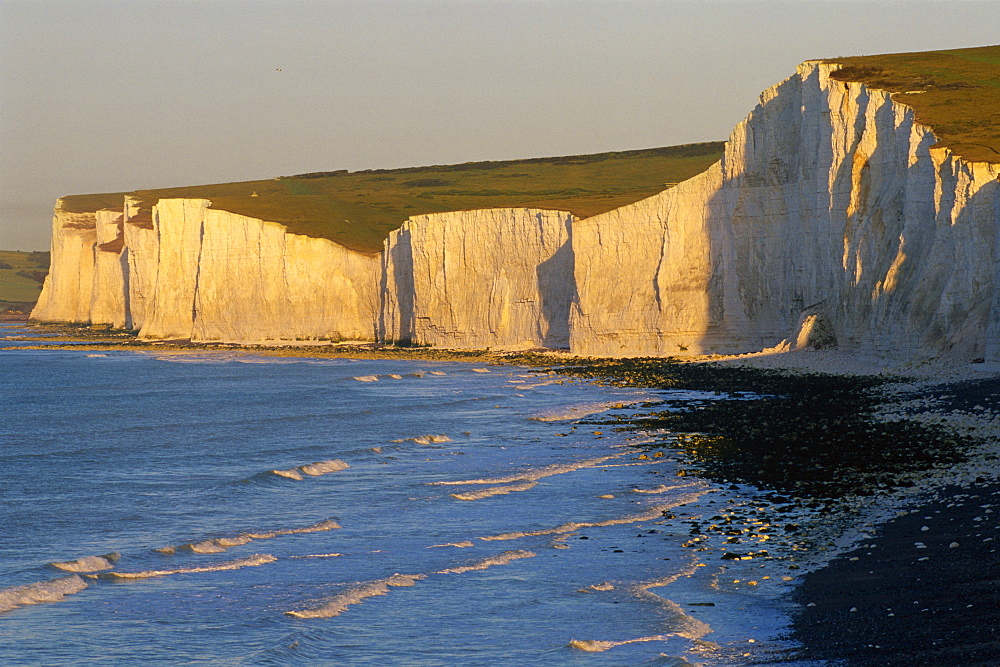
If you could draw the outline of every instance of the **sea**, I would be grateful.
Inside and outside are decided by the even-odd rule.
[[[726,546],[691,541],[693,525],[736,507],[753,516],[758,490],[687,476],[668,433],[625,430],[608,423],[654,401],[712,398],[707,394],[603,386],[534,368],[453,362],[282,357],[240,353],[28,348],[30,341],[0,341],[0,578],[0,665],[248,664],[253,665],[760,665],[787,648],[788,593],[798,576],[782,559],[722,560]],[[1,331],[15,337],[24,332],[10,325]]]

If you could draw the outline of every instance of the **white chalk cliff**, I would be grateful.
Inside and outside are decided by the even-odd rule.
[[[566,212],[532,209],[484,209],[413,217],[388,237],[383,254],[381,337],[386,340],[444,347],[522,349],[542,347],[569,347],[568,317],[574,293],[572,282],[573,262],[570,233],[573,216]]]
[[[965,162],[941,147],[930,129],[915,123],[912,109],[894,102],[886,92],[829,78],[839,66],[807,61],[790,78],[763,93],[759,104],[731,135],[722,160],[702,174],[647,200],[575,223],[573,233],[578,298],[571,322],[571,348],[579,354],[617,356],[747,352],[773,347],[832,346],[902,360],[947,354],[967,359],[999,357],[1000,334],[1000,165]]]
[[[52,269],[31,318],[41,321],[93,322],[139,330],[141,338],[237,342],[289,341],[298,339],[402,341],[440,346],[508,349],[563,346],[583,355],[634,356],[745,352],[830,346],[902,361],[934,356],[1000,361],[1000,164],[966,162],[938,145],[932,130],[916,123],[911,109],[892,100],[889,93],[829,78],[839,66],[808,61],[791,77],[762,94],[760,103],[730,136],[723,159],[702,174],[643,201],[580,221],[558,210],[497,209],[416,216],[388,236],[382,256],[357,253],[329,241],[290,234],[281,225],[211,208],[208,199],[164,199],[145,214],[127,197],[122,213],[70,214],[57,205],[53,228]]]
[[[210,201],[201,199],[161,199],[150,212],[140,213],[134,199],[126,198],[123,212],[99,211],[95,214],[70,214],[57,207],[54,223],[52,269],[31,317],[35,320],[103,324],[134,329],[145,340],[171,339],[204,342],[276,342],[302,340],[373,340],[377,329],[379,256],[352,252],[332,241],[288,234],[281,225],[210,208]]]

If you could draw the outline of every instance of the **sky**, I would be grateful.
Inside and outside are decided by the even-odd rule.
[[[725,139],[757,102],[758,93],[792,74],[799,61],[821,58],[1000,44],[1000,3],[995,0],[794,0],[667,1],[617,0],[0,0],[0,249],[48,249],[53,205],[57,196],[269,178],[313,171],[399,167],[603,152]]]

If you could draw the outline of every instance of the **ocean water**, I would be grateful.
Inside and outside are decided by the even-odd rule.
[[[652,438],[585,423],[590,418],[631,413],[630,405],[659,398],[663,392],[602,387],[524,368],[441,362],[270,358],[238,353],[198,354],[7,349],[0,359],[0,664],[139,664],[526,665],[739,664],[764,647],[781,649],[783,569],[768,564],[721,562],[717,551],[685,547],[690,530],[685,523],[726,506],[752,505],[752,490],[724,489],[694,477],[679,477],[672,451],[644,447]]]

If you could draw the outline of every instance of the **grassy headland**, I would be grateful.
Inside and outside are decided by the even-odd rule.
[[[1000,45],[973,48],[839,58],[823,61],[843,64],[843,69],[832,75],[834,79],[861,83],[893,93],[893,99],[913,108],[917,122],[932,127],[941,144],[966,160],[1000,163]]]
[[[528,207],[569,211],[578,217],[587,217],[629,204],[662,191],[667,183],[676,183],[702,172],[722,156],[723,142],[710,142],[661,148],[571,156],[377,170],[316,172],[263,180],[116,193],[64,196],[63,208],[74,213],[92,212],[104,208],[121,209],[124,194],[140,197],[142,209],[150,209],[160,198],[208,198],[216,208],[285,225],[293,233],[333,240],[351,249],[368,253],[379,252],[388,233],[400,226],[411,215],[497,207]]]
[[[9,317],[26,317],[37,300],[49,265],[49,252],[0,251],[0,318]]]

